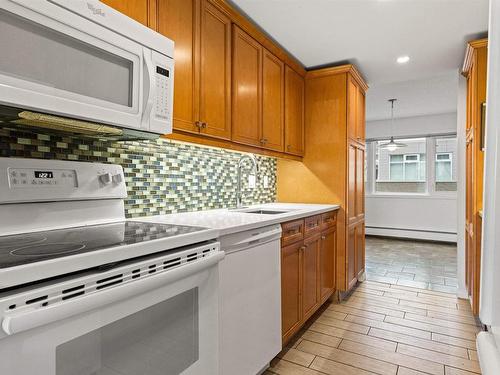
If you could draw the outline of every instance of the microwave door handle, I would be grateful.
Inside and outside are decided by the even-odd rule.
[[[197,261],[185,264],[177,268],[155,274],[146,278],[123,283],[118,286],[92,294],[87,295],[38,309],[31,309],[6,316],[2,322],[2,329],[8,335],[12,335],[38,327],[69,318],[73,316],[94,310],[104,306],[124,300],[140,294],[143,294],[197,273],[215,265],[224,258],[224,252],[219,252],[202,258]]]
[[[144,95],[143,106],[143,111],[141,121],[141,128],[148,129],[150,116],[152,109],[155,96],[155,76],[153,63],[151,54],[151,50],[143,48],[144,73],[144,84],[143,91]]]

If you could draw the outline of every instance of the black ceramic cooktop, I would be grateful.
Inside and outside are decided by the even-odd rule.
[[[22,234],[6,236],[0,236],[0,268],[5,268],[62,257],[100,250],[118,246],[122,246],[140,243],[157,239],[163,239],[204,230],[205,228],[191,226],[149,223],[134,221],[123,221],[123,222],[77,227],[46,231],[29,234]]]

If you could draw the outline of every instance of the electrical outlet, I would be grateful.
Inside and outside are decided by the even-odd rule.
[[[268,188],[269,186],[269,178],[266,174],[263,178],[263,186],[264,188]]]
[[[256,187],[256,177],[257,176],[249,174],[251,175],[248,176],[248,187],[253,189],[254,188]]]

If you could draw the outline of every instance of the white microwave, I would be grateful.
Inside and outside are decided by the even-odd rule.
[[[172,126],[174,62],[173,57],[174,45],[172,41],[96,0],[0,0],[0,103],[2,107],[22,109],[51,118],[69,118],[80,124],[102,124],[114,127],[158,134],[171,133]]]

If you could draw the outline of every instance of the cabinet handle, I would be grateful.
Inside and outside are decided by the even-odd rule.
[[[195,121],[195,126],[200,130],[201,129],[201,125],[200,121]]]
[[[264,144],[268,142],[268,140],[264,138],[259,141],[261,142],[259,143]]]
[[[287,145],[287,151],[290,151],[291,149],[291,145]]]
[[[324,236],[323,234],[321,237],[322,240],[325,240],[326,238],[325,234]]]
[[[299,251],[304,251],[306,248],[305,244],[303,247],[302,245],[299,249]]]
[[[201,124],[201,128],[203,128],[203,129],[207,128],[208,124],[206,122],[202,122]]]

